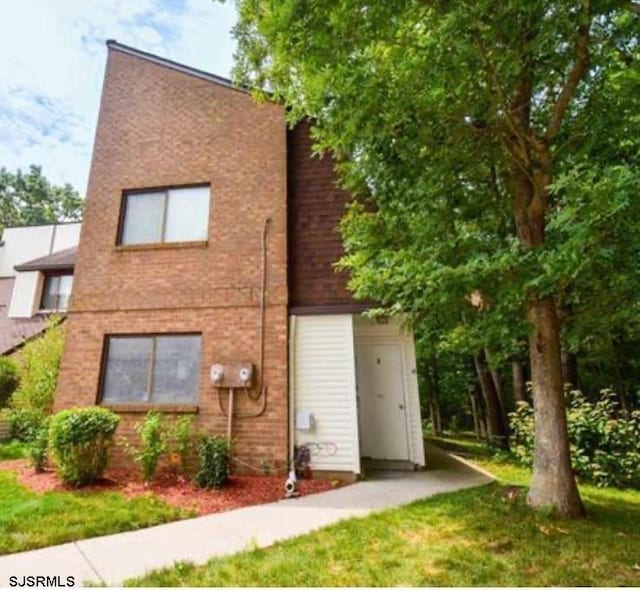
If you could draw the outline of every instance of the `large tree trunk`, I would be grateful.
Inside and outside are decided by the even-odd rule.
[[[508,449],[508,432],[498,394],[483,350],[473,358],[474,360],[477,374],[485,404],[489,437],[502,448]]]
[[[526,393],[526,387],[525,364],[522,360],[512,360],[512,378],[514,398],[516,402],[527,402]]]
[[[553,297],[539,298],[533,291],[527,295],[527,316],[531,326],[529,341],[529,351],[533,392],[535,432],[533,476],[527,502],[536,509],[549,508],[559,517],[578,517],[584,515],[584,508],[581,501],[572,469],[564,399],[559,322]],[[550,177],[548,173],[549,153],[545,143],[541,140],[534,151],[535,166],[529,174],[524,174],[519,167],[513,168],[511,177],[513,194],[512,205],[518,238],[526,249],[543,248],[545,240],[545,218],[548,208]]]
[[[551,508],[555,514],[565,517],[579,517],[584,515],[584,509],[578,491],[571,465],[563,390],[559,329],[554,303],[551,298],[539,299],[531,295],[528,304],[528,317],[532,327],[530,338],[530,354],[533,388],[535,431],[534,454],[534,465],[532,483],[528,495],[528,503],[535,508]]]

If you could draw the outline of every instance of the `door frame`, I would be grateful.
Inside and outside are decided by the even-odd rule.
[[[358,430],[360,434],[360,439],[358,447],[359,451],[361,457],[370,457],[363,455],[362,445],[364,434],[368,429],[361,422],[361,416],[362,403],[365,401],[361,398],[358,380],[358,348],[362,346],[376,347],[379,346],[391,346],[396,348],[399,354],[400,368],[400,373],[399,380],[401,388],[402,420],[406,457],[398,458],[383,458],[373,457],[370,459],[386,459],[402,461],[411,461],[412,457],[412,451],[410,434],[409,413],[409,406],[407,396],[407,385],[405,382],[405,357],[403,344],[401,338],[374,338],[360,339],[356,340],[354,335],[354,341],[356,384],[358,420]]]
[[[408,364],[413,348],[408,349],[408,338],[413,345],[413,338],[403,331],[398,319],[391,319],[386,322],[379,323],[360,316],[354,316],[353,344],[354,354],[359,345],[397,345],[400,352],[400,357],[402,388],[402,396],[404,407],[404,433],[408,455],[407,460],[419,465],[423,465],[424,461],[416,457],[413,438],[411,432],[411,413],[416,411],[410,403],[411,391],[408,376]],[[360,422],[360,410],[358,406],[358,430],[362,438],[363,427]],[[362,457],[361,441],[358,441],[358,448]],[[417,411],[419,416],[420,411],[419,400]],[[357,370],[354,366],[355,373],[357,382]]]

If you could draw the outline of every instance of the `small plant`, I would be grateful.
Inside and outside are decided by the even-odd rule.
[[[7,404],[11,396],[18,387],[20,383],[17,364],[11,359],[7,357],[0,357],[0,408],[5,407]]]
[[[148,483],[152,481],[155,475],[159,461],[162,456],[166,451],[167,447],[163,431],[164,428],[162,415],[154,411],[149,411],[145,417],[144,421],[135,426],[135,430],[139,437],[140,441],[138,446],[133,445],[127,441],[123,441],[126,450],[141,467],[144,481]]]
[[[60,323],[59,318],[52,317],[48,322],[46,331],[40,336],[27,343],[22,350],[19,375],[21,384],[11,397],[10,406],[15,409],[24,409],[37,410],[45,414],[50,414],[52,410],[54,394],[56,389],[61,358],[64,345],[64,327]]]
[[[40,473],[44,472],[47,459],[48,450],[49,428],[49,419],[46,419],[36,432],[34,434],[27,447],[27,453],[31,464],[35,471],[35,472]]]
[[[79,486],[94,482],[101,477],[107,465],[109,449],[120,418],[114,413],[106,409],[98,407],[88,407],[86,408],[75,408],[62,411],[51,418],[49,430],[49,441],[52,457],[56,465],[56,471],[64,483]]]
[[[221,489],[227,484],[230,472],[230,451],[231,445],[227,438],[219,436],[201,435],[199,439],[197,448],[198,456],[198,470],[195,481],[199,487],[207,489]]]
[[[30,442],[40,432],[42,425],[46,422],[47,416],[41,411],[36,409],[26,408],[20,408],[16,409],[9,409],[6,413],[10,426],[12,438],[25,442]]]
[[[195,447],[194,441],[193,420],[192,416],[182,416],[173,423],[169,432],[169,456],[171,465],[176,467],[182,474],[187,474],[189,462],[193,455]]]

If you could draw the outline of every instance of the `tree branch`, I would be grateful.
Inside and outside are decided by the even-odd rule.
[[[545,138],[548,144],[554,140],[560,129],[566,112],[576,92],[578,85],[588,71],[589,61],[590,30],[591,18],[591,5],[590,0],[581,0],[581,7],[578,26],[575,53],[576,51],[576,60],[559,95],[555,105],[546,131]]]

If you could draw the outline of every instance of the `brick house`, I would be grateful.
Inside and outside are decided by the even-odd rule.
[[[349,196],[336,188],[331,159],[312,158],[308,127],[304,123],[288,131],[281,105],[255,102],[245,90],[233,86],[228,80],[110,41],[109,51],[75,272],[74,290],[68,317],[67,336],[55,407],[101,404],[122,414],[121,430],[127,433],[149,408],[170,414],[193,413],[199,428],[215,434],[232,433],[238,469],[250,469],[268,465],[284,471],[297,444],[309,447],[313,469],[360,474],[362,457],[399,460],[418,467],[424,464],[413,338],[393,319],[382,325],[361,318],[365,306],[353,300],[346,288],[346,278],[331,267],[342,251],[336,227]]]

